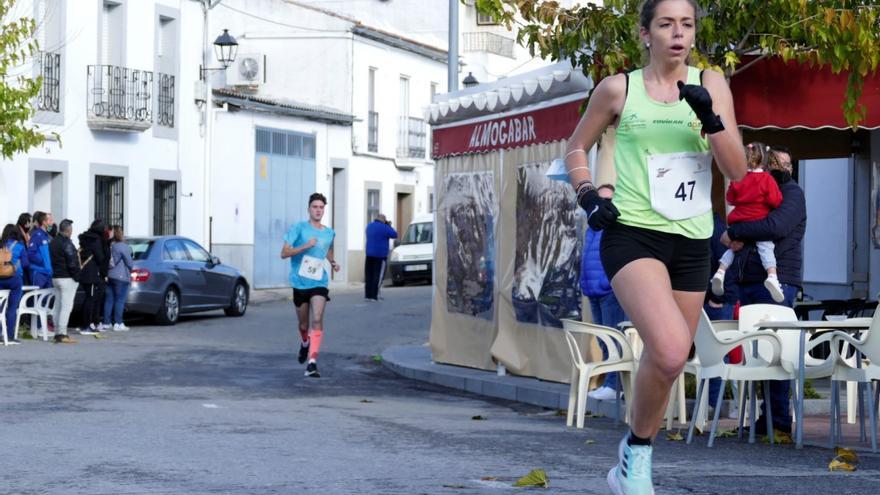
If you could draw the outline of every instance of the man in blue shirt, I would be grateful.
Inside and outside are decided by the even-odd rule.
[[[387,220],[385,215],[380,213],[366,228],[365,288],[365,296],[367,300],[378,301],[379,293],[383,280],[389,249],[389,240],[398,238],[398,234],[391,226],[391,222]]]
[[[42,289],[53,287],[52,282],[53,273],[49,248],[50,237],[47,231],[47,227],[53,223],[52,215],[49,213],[38,211],[33,214],[33,219],[35,226],[31,232],[29,241],[27,247],[27,251],[30,264],[31,284],[37,286]]]
[[[298,318],[301,343],[298,360],[301,364],[308,360],[305,376],[319,378],[316,362],[323,336],[323,314],[326,303],[330,301],[328,288],[329,278],[325,265],[325,260],[329,261],[331,269],[338,272],[339,268],[334,259],[333,242],[335,235],[334,230],[321,224],[327,199],[320,193],[315,193],[310,196],[308,206],[309,220],[296,223],[291,226],[284,238],[284,244],[280,255],[282,259],[290,258],[291,265],[289,278],[293,291],[293,299]]]

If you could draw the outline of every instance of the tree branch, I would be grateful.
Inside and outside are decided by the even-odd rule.
[[[765,53],[741,67],[735,70],[731,77],[735,76],[751,67],[753,65],[769,56],[769,54]]]

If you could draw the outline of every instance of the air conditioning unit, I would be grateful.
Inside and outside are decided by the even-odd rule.
[[[239,54],[233,63],[226,70],[226,81],[229,86],[248,86],[253,87],[258,86],[264,82],[266,57],[262,54]]]

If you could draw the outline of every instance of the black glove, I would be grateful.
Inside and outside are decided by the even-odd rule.
[[[715,114],[712,108],[712,100],[710,94],[703,86],[697,85],[685,84],[678,80],[677,84],[680,92],[679,99],[685,99],[703,125],[703,131],[707,134],[714,134],[725,129],[719,116]]]
[[[620,215],[619,210],[615,207],[610,199],[602,198],[596,189],[589,189],[580,196],[578,202],[580,207],[584,209],[588,216],[588,225],[595,230],[602,230],[614,224]]]

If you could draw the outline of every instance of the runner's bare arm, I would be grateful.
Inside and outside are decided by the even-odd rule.
[[[301,246],[297,247],[292,246],[286,242],[284,244],[280,256],[283,260],[284,259],[295,256],[308,249],[315,245],[315,239],[313,238],[305,244]]]
[[[593,91],[585,112],[568,141],[565,158],[566,167],[569,173],[569,180],[574,187],[586,180],[591,180],[591,176],[586,151],[593,147],[607,127],[613,124],[623,107],[626,95],[626,77],[623,73],[604,78]]]
[[[708,138],[715,160],[721,172],[729,179],[736,181],[741,180],[745,174],[747,169],[742,139],[737,127],[731,91],[724,76],[713,70],[706,70],[703,74],[703,85],[712,97],[713,109],[721,118],[724,127],[723,131],[710,134]]]
[[[337,263],[336,263],[335,259],[334,248],[332,244],[327,253],[327,258],[329,261],[333,270],[337,272],[341,269]]]

